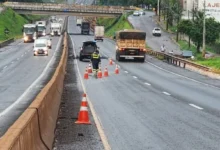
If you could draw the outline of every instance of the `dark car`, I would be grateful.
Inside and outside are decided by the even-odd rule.
[[[91,56],[94,51],[100,48],[97,46],[95,41],[85,41],[87,42],[83,42],[83,46],[81,47],[79,59],[81,61],[86,58],[87,59],[91,59]]]

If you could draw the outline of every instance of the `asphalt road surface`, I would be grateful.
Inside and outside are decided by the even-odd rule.
[[[166,32],[162,31],[161,37],[155,36],[152,35],[152,31],[154,27],[159,27],[155,22],[155,20],[153,20],[153,15],[155,15],[155,13],[151,12],[146,12],[146,15],[138,16],[129,16],[128,20],[129,20],[136,29],[138,29],[142,30],[146,32],[146,37],[147,45],[153,49],[157,51],[160,51],[160,47],[164,44],[166,48],[166,52],[173,50],[173,52],[179,54],[180,52],[179,47],[171,41],[171,37],[172,35]]]
[[[203,77],[197,74],[190,73],[186,70],[187,77],[184,76],[184,70],[180,68],[174,67],[169,72],[151,63],[147,59],[145,63],[131,62],[130,61],[117,63],[120,67],[120,75],[114,74],[115,65],[110,66],[107,59],[102,59],[102,70],[107,66],[109,73],[109,77],[99,79],[89,76],[89,80],[83,80],[89,98],[92,103],[110,145],[112,149],[117,150],[149,149],[162,150],[169,150],[173,149],[183,150],[188,149],[201,150],[205,149],[215,150],[219,149],[220,145],[219,141],[220,137],[220,99],[219,101],[220,94],[219,81],[216,79],[216,86],[211,85],[202,82]],[[84,35],[76,35],[80,30],[75,24],[75,18],[69,16],[69,28],[68,32],[70,33],[75,52],[78,56],[82,41],[89,40],[93,40],[93,35],[88,36]],[[115,43],[105,38],[104,42],[98,42],[101,54],[108,57],[115,58]],[[81,76],[83,76],[86,66],[88,67],[88,62],[77,62]],[[194,76],[199,81],[189,78],[190,75]],[[181,72],[183,75],[174,74],[173,72]],[[151,41],[148,42],[150,46]]]
[[[33,99],[44,86],[47,82],[51,76],[56,67],[56,66],[59,61],[61,51],[60,50],[60,46],[57,46],[62,43],[61,37],[52,37],[52,49],[49,50],[49,56],[33,56],[33,43],[23,43],[23,40],[18,40],[6,47],[1,48],[0,57],[0,114],[0,135],[1,137],[8,128],[20,115],[28,106],[32,101]]]

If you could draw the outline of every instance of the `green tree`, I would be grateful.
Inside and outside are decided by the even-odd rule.
[[[195,17],[194,21],[188,20],[183,20],[179,22],[178,28],[179,32],[187,34],[190,38],[191,36],[192,41],[196,44],[197,48],[197,53],[200,53],[200,49],[202,45],[203,37],[203,21],[204,17],[203,12],[197,12],[197,13],[195,16]],[[206,37],[205,35],[206,40],[206,44],[211,44],[215,42],[219,37],[220,30],[219,32],[220,27],[220,23],[216,22],[214,18],[207,18],[206,21]]]

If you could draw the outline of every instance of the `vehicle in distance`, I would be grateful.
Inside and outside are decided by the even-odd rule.
[[[81,25],[81,34],[85,34],[89,35],[90,31],[90,23],[86,21],[83,21]]]
[[[61,24],[59,23],[51,23],[50,31],[51,35],[52,36],[56,36],[54,35],[60,36],[61,34]]]
[[[104,32],[104,26],[95,26],[94,33],[94,40],[99,40],[103,41],[104,34],[105,30]]]
[[[37,40],[37,25],[35,24],[25,24],[23,27],[22,31],[23,33],[24,43],[27,42],[33,42],[36,38]]]
[[[146,36],[146,32],[140,31],[141,30],[128,29],[124,29],[126,30],[117,31],[115,34],[114,38],[116,42],[116,60],[121,61],[125,59],[135,59],[140,61],[143,62],[145,61],[145,57],[146,49],[145,50],[146,42],[145,43]]]
[[[140,11],[139,9],[139,14],[141,15],[145,15],[145,11],[141,9]]]
[[[81,18],[77,18],[76,23],[77,26],[81,26],[82,22],[82,19]]]
[[[48,56],[48,50],[49,52],[48,43],[47,45],[48,40],[46,39],[37,39],[36,41],[35,39],[34,46],[33,53],[34,51],[34,56],[39,55],[44,55]]]
[[[49,36],[45,36],[40,38],[41,39],[46,39],[47,41],[47,45],[50,50],[52,47],[52,40]]]
[[[47,35],[46,34],[46,21],[37,21],[36,23],[37,27],[37,31],[38,37],[43,36]]]
[[[140,16],[140,15],[139,11],[134,11],[133,14],[133,16]]]
[[[57,17],[55,16],[51,16],[50,21],[53,22],[57,22]]]
[[[84,41],[80,51],[79,60],[82,61],[84,60],[82,59],[91,59],[91,56],[94,51],[98,49],[99,49],[95,41],[85,41],[85,43]]]
[[[157,27],[155,27],[152,32],[152,35],[157,36],[161,36],[161,29]]]

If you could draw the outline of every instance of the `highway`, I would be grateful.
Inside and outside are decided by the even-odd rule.
[[[160,47],[164,44],[166,48],[167,52],[173,50],[174,53],[179,53],[179,47],[172,42],[174,41],[171,41],[171,37],[174,36],[166,32],[161,29],[162,35],[161,37],[156,36],[158,37],[152,35],[152,31],[154,27],[159,27],[156,23],[155,25],[155,21],[152,16],[156,14],[154,12],[150,12],[146,11],[146,15],[138,16],[129,16],[128,20],[129,20],[136,29],[139,29],[145,31],[147,35],[146,34],[146,39],[148,46],[155,50],[160,51]]]
[[[83,85],[96,112],[96,114],[108,140],[109,144],[113,150],[153,149],[158,150],[168,150],[175,149],[182,150],[191,149],[198,150],[207,149],[214,150],[219,149],[220,129],[220,99],[219,101],[220,94],[219,81],[217,80],[212,84],[214,80],[206,78],[195,73],[190,72],[177,67],[161,68],[155,60],[155,64],[148,60],[148,56],[145,63],[127,62],[116,63],[120,66],[120,75],[114,75],[115,65],[109,67],[107,59],[102,59],[102,71],[106,65],[109,71],[110,77],[99,79],[90,76],[88,80],[83,80]],[[82,46],[82,41],[89,40],[93,40],[93,35],[88,36],[84,35],[73,35],[79,33],[79,29],[75,24],[75,17],[69,17],[69,24],[68,31],[71,35],[71,39],[77,56],[79,53],[79,47]],[[105,38],[104,42],[98,42],[101,54],[108,57],[115,58],[115,43]],[[77,60],[77,65],[82,78],[88,62],[81,62]],[[155,46],[156,49],[159,44],[154,44],[159,42],[154,42],[152,38],[148,43]],[[135,22],[141,26],[141,22]],[[205,83],[201,80],[205,78]],[[167,38],[165,35],[162,39]],[[195,78],[191,78],[192,74]]]
[[[17,40],[8,46],[1,49],[0,56],[0,117],[0,138],[8,128],[20,115],[27,107],[31,103],[33,99],[49,80],[59,61],[60,55],[61,53],[59,44],[62,42],[61,37],[52,37],[52,48],[49,52],[49,56],[33,56],[33,43],[23,43],[23,39]]]

